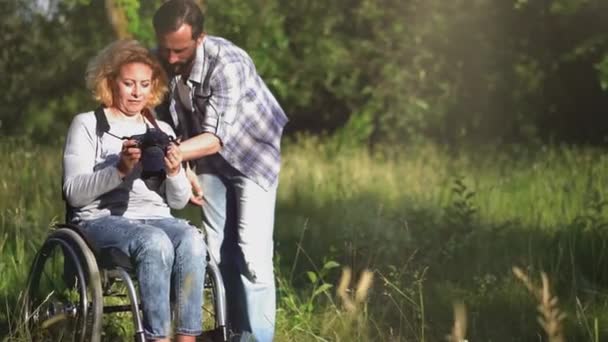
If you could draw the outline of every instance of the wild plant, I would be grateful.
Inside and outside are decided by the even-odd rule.
[[[327,307],[332,308],[331,311],[335,311],[336,305],[330,292],[334,285],[326,281],[326,278],[333,269],[339,267],[338,263],[330,260],[325,262],[321,268],[306,272],[307,277],[309,282],[305,293],[301,293],[296,290],[288,279],[279,272],[277,272],[277,278],[280,302],[279,316],[289,320],[283,323],[279,318],[279,325],[284,324],[289,326],[287,330],[288,335],[297,334],[308,332],[315,336],[319,332],[320,326],[316,326],[323,308]],[[320,297],[326,299],[321,302]]]
[[[452,229],[457,229],[459,233],[466,233],[471,230],[475,220],[475,216],[478,210],[474,202],[476,194],[475,191],[470,189],[465,182],[465,177],[459,177],[453,180],[453,185],[451,189],[452,199],[450,206],[446,208],[446,218]]]
[[[475,204],[475,199],[476,193],[467,186],[464,177],[458,177],[453,181],[453,185],[451,189],[451,202],[445,209],[445,224],[441,229],[440,239],[443,245],[442,249],[444,256],[449,258],[459,251],[463,249],[467,239],[477,223],[477,214],[478,210]]]
[[[393,323],[388,331],[388,337],[390,340],[413,339],[417,341],[425,341],[427,327],[424,294],[424,288],[428,267],[416,268],[409,264],[414,258],[416,253],[413,253],[400,269],[393,266],[389,266],[389,272],[385,273],[379,270],[375,272],[381,280],[382,290],[382,297],[389,301],[385,310],[392,313],[393,321],[397,315],[397,321]],[[411,266],[413,269],[406,269]]]

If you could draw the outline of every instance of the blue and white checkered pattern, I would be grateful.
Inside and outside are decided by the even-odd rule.
[[[203,132],[213,133],[220,139],[223,146],[219,153],[229,164],[262,187],[266,189],[276,183],[280,167],[280,140],[283,129],[288,120],[284,112],[257,72],[254,63],[245,51],[225,39],[207,35],[197,49],[196,60],[187,83],[192,89],[202,84],[213,58],[217,58],[209,82],[202,94],[211,94],[202,128]],[[176,87],[177,76],[171,81],[171,97],[170,110],[173,121],[177,124],[177,111],[182,110],[178,98]]]

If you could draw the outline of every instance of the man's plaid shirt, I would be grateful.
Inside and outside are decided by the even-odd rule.
[[[280,140],[284,126],[288,120],[284,112],[257,72],[252,60],[245,51],[225,39],[207,35],[197,49],[195,61],[187,83],[190,87],[190,100],[196,92],[196,87],[201,87],[214,58],[216,60],[208,83],[201,93],[211,95],[202,124],[202,131],[215,134],[223,144],[219,154],[233,167],[265,189],[276,183],[280,167]],[[178,111],[183,110],[177,94],[177,82],[181,80],[179,75],[171,80],[171,98],[169,110],[175,127],[178,123]]]

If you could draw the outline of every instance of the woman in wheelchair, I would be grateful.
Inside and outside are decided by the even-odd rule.
[[[186,176],[180,152],[173,139],[148,139],[150,134],[163,132],[172,137],[174,133],[168,124],[154,119],[149,110],[161,101],[167,89],[166,78],[160,65],[145,47],[132,40],[122,40],[109,45],[89,63],[86,73],[87,86],[101,105],[97,110],[79,114],[73,119],[67,135],[63,158],[63,192],[69,208],[70,221],[79,225],[89,241],[99,248],[115,247],[128,255],[134,267],[139,284],[146,338],[150,340],[169,341],[171,326],[171,299],[173,297],[176,341],[193,341],[201,332],[203,284],[206,250],[202,234],[186,221],[172,217],[170,209],[182,209],[191,198],[191,186]]]

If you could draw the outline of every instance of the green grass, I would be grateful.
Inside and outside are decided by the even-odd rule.
[[[523,267],[536,281],[542,269],[549,274],[554,293],[560,298],[560,308],[568,314],[563,327],[569,340],[593,341],[608,336],[608,324],[606,288],[608,284],[608,237],[606,203],[608,187],[608,158],[601,149],[561,146],[531,147],[521,146],[464,148],[456,150],[432,144],[383,149],[375,154],[356,148],[342,149],[332,142],[309,137],[286,142],[278,199],[275,232],[279,294],[277,341],[351,341],[355,340],[440,341],[452,330],[452,303],[460,300],[466,305],[468,317],[468,340],[515,341],[538,340],[543,333],[536,320],[535,301],[511,273],[512,265]],[[13,312],[32,257],[52,222],[62,220],[60,147],[36,146],[5,140],[0,142],[0,160],[5,169],[0,185],[0,295],[6,308],[0,312],[0,327],[8,334],[8,323],[15,324]],[[374,282],[366,302],[359,304],[354,312],[346,311],[335,293],[341,270],[336,264],[353,268],[356,279],[364,268],[374,271]],[[197,213],[191,209],[179,215],[195,218]]]

